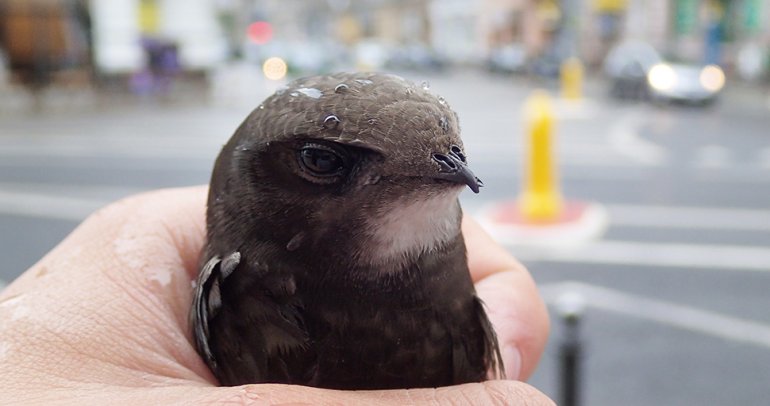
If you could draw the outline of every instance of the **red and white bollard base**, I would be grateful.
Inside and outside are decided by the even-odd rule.
[[[507,246],[539,247],[546,248],[565,248],[581,244],[601,237],[608,225],[608,215],[606,209],[599,203],[579,201],[565,201],[562,212],[557,218],[550,220],[535,220],[529,219],[520,211],[518,201],[510,200],[490,204],[478,212],[475,217],[484,228],[499,242]]]

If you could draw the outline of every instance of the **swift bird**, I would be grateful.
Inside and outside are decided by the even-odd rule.
[[[199,353],[223,385],[254,383],[287,383],[339,389],[375,389],[446,386],[504,376],[497,339],[469,275],[463,237],[460,228],[462,213],[457,197],[466,185],[477,194],[482,183],[468,168],[456,115],[444,99],[397,76],[373,73],[343,73],[299,79],[270,96],[248,116],[219,154],[211,179],[207,212],[207,239],[191,312],[192,333]]]

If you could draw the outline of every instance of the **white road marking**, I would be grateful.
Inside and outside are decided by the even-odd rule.
[[[63,196],[76,197],[84,199],[90,199],[98,204],[118,199],[129,195],[138,193],[146,190],[146,188],[92,184],[76,184],[35,182],[31,183],[25,182],[0,182],[0,191],[8,193],[20,193],[24,194],[29,193],[36,195],[53,196]]]
[[[560,249],[552,247],[539,248],[509,246],[517,257],[523,261],[545,261],[565,263],[575,263],[676,268],[706,270],[770,272],[770,248],[750,246],[724,245],[706,245],[675,243],[646,243],[631,241],[602,240]]]
[[[172,157],[159,155],[152,157],[146,156],[142,157],[134,156],[119,156],[107,154],[97,155],[70,157],[58,156],[54,159],[51,155],[45,156],[3,156],[0,160],[0,167],[25,168],[31,167],[38,168],[71,168],[82,169],[87,168],[101,171],[105,166],[105,159],[109,161],[109,168],[130,172],[145,172],[161,171],[165,173],[172,172],[183,172],[188,173],[192,170],[201,169],[212,169],[214,161],[213,157],[196,156],[180,157]]]
[[[747,184],[765,184],[770,183],[770,176],[763,170],[757,170],[754,168],[748,167],[732,166],[734,167],[722,168],[718,170],[700,170],[690,171],[689,176],[692,179],[699,182],[718,183],[725,183],[745,185]],[[758,193],[768,190],[766,186],[762,185],[762,189],[757,190]]]
[[[729,208],[717,208],[672,206],[620,205],[615,205],[606,205],[610,218],[610,225],[629,227],[658,228],[673,228],[719,230],[766,231],[770,231],[770,210],[760,210]]]
[[[555,140],[554,150],[555,162],[560,166],[614,167],[620,167],[633,168],[642,166],[637,162],[629,159],[602,141],[591,139],[564,136]],[[519,141],[478,141],[472,139],[464,143],[472,164],[478,159],[482,159],[486,162],[502,163],[513,162],[523,163],[528,153],[528,148]],[[515,168],[519,170],[520,164]]]
[[[573,133],[560,131],[555,134],[554,144],[558,155],[558,164],[570,166],[615,167],[654,167],[666,165],[669,161],[669,153],[662,147],[639,136],[638,131],[648,114],[643,111],[634,111],[617,118],[604,136],[604,130],[597,133]],[[485,160],[493,160],[501,158],[523,160],[527,153],[526,145],[518,136],[509,140],[501,139],[496,142],[491,140],[479,142],[469,136],[465,146],[472,155],[483,156]],[[594,112],[599,110],[595,104],[588,104],[588,110]],[[574,105],[577,111],[581,111],[580,103]],[[564,106],[569,107],[570,103],[563,103]]]
[[[632,294],[616,290],[578,282],[565,282],[541,286],[541,291],[546,301],[554,304],[563,293],[576,292],[584,296],[587,306],[627,316],[646,320],[731,341],[755,345],[770,349],[770,325],[744,319],[723,315],[718,313],[670,302]]]
[[[42,144],[26,143],[0,145],[0,154],[3,158],[24,157],[62,157],[66,158],[83,157],[115,157],[138,158],[206,158],[213,159],[219,151],[222,144],[211,140],[189,139],[184,139],[177,137],[161,137],[154,139],[138,137],[134,139],[120,138],[106,138],[102,140],[96,140],[86,137],[64,137],[62,139]]]
[[[642,122],[647,115],[638,111],[627,115],[615,121],[608,133],[608,141],[615,151],[641,164],[653,166],[661,166],[666,164],[669,160],[669,154],[664,148],[654,143],[640,137],[637,132]]]
[[[562,97],[557,97],[552,99],[552,104],[554,115],[557,120],[587,120],[595,118],[598,116],[602,109],[598,102],[586,98],[574,100],[561,98]]]
[[[711,144],[709,145],[704,145],[696,150],[694,162],[694,166],[700,168],[723,168],[729,166],[731,162],[731,153],[729,149],[723,146]]]
[[[0,213],[33,217],[38,218],[47,218],[61,220],[76,221],[80,221],[99,208],[105,205],[108,202],[92,198],[83,198],[60,196],[49,194],[44,194],[31,192],[11,191],[0,190]]]

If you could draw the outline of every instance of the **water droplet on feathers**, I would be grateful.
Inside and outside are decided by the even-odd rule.
[[[448,119],[445,117],[441,117],[439,121],[439,124],[442,129],[445,133],[448,132],[449,128],[449,126]]]
[[[321,97],[323,93],[318,89],[314,88],[300,88],[296,91],[306,96],[316,99],[320,98]]]
[[[329,129],[333,129],[337,127],[341,121],[337,116],[333,115],[329,115],[324,119],[323,124],[324,128]]]

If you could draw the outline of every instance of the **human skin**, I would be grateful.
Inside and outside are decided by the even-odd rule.
[[[509,380],[503,380],[430,389],[366,391],[340,391],[279,384],[255,384],[236,387],[220,387],[192,345],[187,322],[193,281],[197,274],[199,254],[205,240],[205,186],[152,192],[119,201],[94,213],[56,247],[0,293],[0,402],[26,403],[170,404],[231,403],[240,404],[365,404],[369,405],[442,404],[553,404],[547,397],[522,381],[532,373],[542,353],[548,333],[548,321],[546,309],[528,272],[467,216],[463,222],[472,276],[498,335]]]

